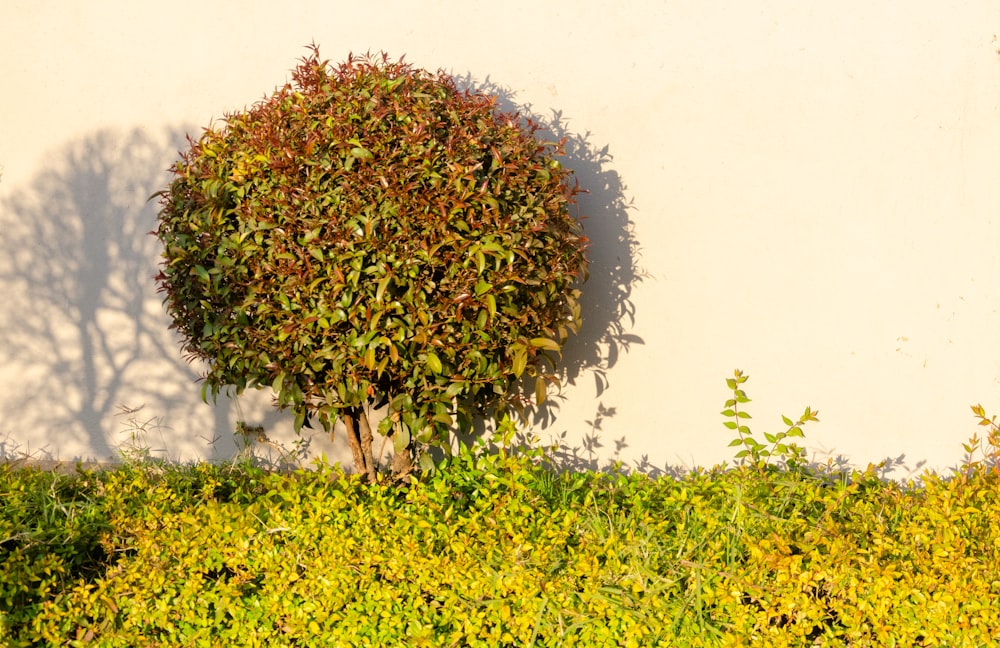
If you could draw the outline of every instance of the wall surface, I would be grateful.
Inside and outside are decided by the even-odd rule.
[[[488,3],[441,0],[346,2],[66,2],[9,0],[0,5],[0,166],[0,454],[31,453],[60,458],[105,458],[124,442],[177,458],[230,456],[236,418],[263,424],[269,436],[290,447],[289,420],[271,412],[266,395],[211,407],[200,402],[197,369],[181,358],[151,280],[157,261],[154,206],[145,199],[162,186],[185,136],[281,86],[311,41],[335,62],[353,52],[382,51],[502,93],[508,103],[549,121],[571,140],[568,161],[589,193],[579,202],[593,245],[593,279],[587,287],[586,330],[566,348],[567,386],[537,429],[543,440],[560,439],[583,459],[618,459],[648,467],[709,465],[732,456],[720,414],[734,367],[746,371],[755,431],[781,429],[780,413],[796,417],[807,404],[819,410],[821,422],[807,427],[807,445],[817,459],[843,457],[856,464],[903,456],[900,475],[924,466],[942,470],[961,462],[963,442],[977,429],[969,404],[1000,411],[1000,254],[1000,199],[996,177],[1000,142],[1000,5],[993,0],[804,3],[794,0],[605,3],[592,0]],[[346,460],[346,443],[316,438],[310,450]]]

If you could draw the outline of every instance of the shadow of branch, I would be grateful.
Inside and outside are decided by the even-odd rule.
[[[147,198],[165,182],[167,167],[184,141],[183,131],[173,130],[153,135],[137,129],[129,131],[106,130],[72,143],[50,157],[44,171],[0,202],[0,219],[4,234],[0,239],[0,279],[7,296],[0,308],[0,323],[7,339],[0,352],[3,369],[0,398],[6,431],[22,450],[55,458],[87,447],[96,459],[112,458],[120,444],[116,407],[142,405],[174,426],[191,423],[190,392],[198,374],[182,360],[153,283],[159,252],[154,237],[147,234],[155,225],[155,206]],[[214,440],[228,427],[225,407],[216,408]]]

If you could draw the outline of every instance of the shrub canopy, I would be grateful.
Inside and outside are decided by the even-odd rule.
[[[165,247],[159,282],[169,312],[189,354],[207,361],[205,388],[213,397],[224,387],[273,386],[279,406],[293,409],[298,428],[315,414],[328,429],[339,416],[351,427],[371,404],[390,404],[381,432],[393,435],[397,452],[429,443],[444,444],[455,418],[467,425],[475,414],[520,401],[525,376],[540,401],[555,378],[550,359],[580,324],[577,282],[586,277],[585,236],[569,209],[578,188],[556,158],[562,144],[537,140],[538,125],[497,109],[494,97],[459,88],[446,73],[431,74],[385,56],[353,58],[333,67],[314,49],[293,71],[291,81],[245,111],[230,114],[195,140],[172,167],[172,183],[158,194],[161,208],[156,234]]]

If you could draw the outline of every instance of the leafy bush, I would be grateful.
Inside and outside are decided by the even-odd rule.
[[[0,644],[6,645],[7,636],[33,615],[43,602],[79,579],[86,581],[98,575],[111,560],[100,541],[109,529],[108,515],[101,504],[99,484],[92,474],[84,471],[69,476],[33,468],[18,468],[15,464],[0,463],[0,566]]]
[[[360,477],[325,468],[288,475],[199,467],[175,475],[132,468],[103,475],[101,507],[115,533],[104,536],[106,553],[117,557],[98,572],[58,581],[4,639],[12,646],[293,645],[642,646],[989,645],[1000,622],[1000,486],[993,472],[977,468],[960,479],[927,478],[920,488],[883,481],[870,471],[842,480],[747,466],[693,472],[680,478],[596,473],[554,476],[538,467],[538,455],[504,456],[463,451],[441,472],[406,487],[364,484]]]
[[[367,407],[388,403],[389,413],[378,431],[392,436],[397,456],[407,458],[429,443],[444,446],[455,419],[467,426],[475,415],[519,403],[525,377],[539,402],[555,380],[550,359],[581,323],[576,283],[586,277],[585,239],[569,208],[578,189],[556,159],[562,145],[536,140],[537,125],[498,111],[492,97],[458,89],[452,79],[380,57],[349,58],[345,64],[330,66],[315,49],[292,73],[292,81],[248,110],[228,115],[220,127],[207,129],[173,167],[174,180],[160,196],[158,236],[165,248],[160,283],[168,310],[191,356],[208,361],[205,390],[272,386],[279,406],[293,409],[298,428],[314,415],[329,430],[339,417],[346,425],[357,469],[374,480],[376,467]]]
[[[404,484],[366,484],[363,477],[322,466],[289,474],[269,473],[248,465],[171,467],[152,462],[60,481],[37,471],[0,470],[0,491],[14,506],[0,509],[6,535],[36,548],[31,556],[12,553],[10,544],[0,543],[6,573],[0,575],[0,640],[7,645],[132,646],[177,645],[379,646],[383,645],[540,646],[976,646],[993,644],[1000,621],[1000,427],[977,405],[973,412],[989,432],[986,446],[969,443],[967,464],[949,479],[925,472],[918,484],[885,481],[874,466],[863,472],[835,472],[801,462],[801,450],[781,435],[766,435],[769,446],[746,444],[741,464],[657,478],[620,472],[552,473],[544,450],[485,452],[486,443],[447,458],[447,469]],[[749,429],[742,429],[745,375],[728,382],[737,403],[726,404],[740,439],[754,439]],[[86,518],[92,527],[86,534],[76,521]]]

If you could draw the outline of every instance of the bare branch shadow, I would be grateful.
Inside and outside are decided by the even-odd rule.
[[[197,395],[197,370],[183,361],[153,283],[159,252],[155,238],[147,234],[155,225],[156,205],[146,199],[167,181],[166,169],[185,140],[181,130],[153,134],[137,129],[129,131],[105,130],[75,142],[54,154],[33,181],[0,201],[0,281],[6,297],[0,305],[0,323],[5,341],[0,349],[4,383],[0,399],[6,443],[0,447],[0,455],[16,449],[51,458],[67,459],[67,448],[91,448],[94,456],[73,458],[101,460],[114,457],[122,439],[120,410],[145,406],[143,416],[155,417],[157,438],[144,440],[152,451],[205,452],[180,439],[165,440],[173,425],[191,429],[200,413],[191,406],[191,394]],[[214,429],[205,429],[206,443],[230,434],[227,405],[221,403],[214,412]]]

